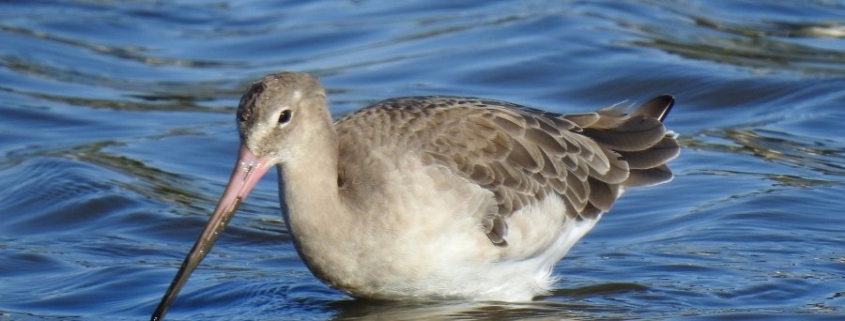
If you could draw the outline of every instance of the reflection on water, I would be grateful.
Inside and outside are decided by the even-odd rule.
[[[780,163],[789,166],[814,170],[824,174],[845,175],[845,167],[841,164],[845,164],[845,146],[830,146],[824,143],[837,143],[832,141],[809,140],[808,138],[777,131],[760,129],[756,131],[746,130],[728,130],[724,132],[724,138],[736,143],[741,147],[732,149],[733,152],[750,153],[765,160]]]
[[[800,20],[794,22],[774,19],[757,20],[744,17],[725,17],[722,10],[710,10],[701,7],[694,6],[686,8],[667,8],[687,21],[689,28],[679,29],[670,25],[634,25],[643,35],[644,39],[633,41],[634,44],[658,49],[692,59],[696,59],[751,68],[758,74],[793,72],[822,76],[842,76],[845,71],[845,53],[841,38],[845,38],[845,22],[840,20],[828,22],[816,21],[807,21],[797,16]]]
[[[728,129],[719,131],[707,131],[703,133],[704,136],[726,140],[732,144],[718,144],[689,140],[689,147],[714,150],[733,153],[752,155],[766,161],[773,162],[786,166],[802,169],[812,170],[825,175],[845,175],[845,146],[836,146],[843,144],[832,141],[809,140],[808,138],[777,131],[762,129],[753,130]],[[816,183],[825,182],[816,179]],[[778,175],[777,176],[787,177],[790,175]],[[802,178],[795,177],[796,182]],[[833,180],[828,183],[833,183],[837,180]]]
[[[220,195],[238,146],[232,114],[245,85],[260,75],[279,70],[314,71],[327,87],[335,116],[387,97],[435,94],[482,96],[512,101],[554,111],[584,111],[628,100],[634,102],[668,91],[679,101],[666,123],[680,135],[685,151],[672,163],[677,176],[670,184],[629,192],[553,272],[561,279],[552,295],[527,304],[446,302],[396,303],[353,300],[320,284],[299,260],[279,214],[275,177],[259,184],[177,300],[167,319],[421,320],[749,319],[784,320],[839,319],[845,315],[845,254],[842,250],[845,200],[845,108],[845,5],[837,1],[506,1],[470,3],[335,1],[283,3],[262,0],[245,2],[0,1],[0,181],[7,183],[0,199],[0,320],[135,320],[147,318]]]

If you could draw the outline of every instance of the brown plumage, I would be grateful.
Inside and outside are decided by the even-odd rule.
[[[553,193],[566,199],[567,214],[570,218],[593,219],[600,213],[608,211],[618,196],[620,188],[658,184],[669,180],[673,177],[665,163],[678,155],[679,147],[674,135],[666,130],[661,121],[675,103],[671,96],[657,96],[626,115],[624,108],[607,108],[589,113],[558,115],[498,100],[441,96],[397,98],[383,101],[339,119],[335,126],[340,140],[341,158],[353,157],[345,153],[352,144],[343,142],[376,136],[391,138],[377,147],[420,153],[426,163],[442,165],[454,170],[456,174],[494,192],[498,209],[483,219],[482,225],[491,241],[498,245],[506,246],[507,219],[512,213]]]
[[[387,299],[446,299],[524,301],[547,292],[555,279],[549,275],[553,267],[611,206],[625,188],[662,183],[673,177],[666,163],[680,152],[674,135],[661,124],[673,104],[672,96],[658,96],[628,113],[623,108],[607,108],[589,113],[559,115],[497,100],[439,96],[390,99],[362,109],[333,122],[327,108],[325,89],[309,74],[284,72],[269,75],[251,84],[241,100],[237,116],[241,145],[231,178],[211,218],[182,265],[152,318],[159,321],[188,277],[211,248],[236,209],[259,179],[273,166],[278,169],[280,205],[296,249],[309,269],[327,285],[356,297]]]

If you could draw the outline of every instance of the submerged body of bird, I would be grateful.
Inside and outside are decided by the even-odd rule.
[[[181,286],[209,250],[240,203],[258,181],[273,165],[278,168],[282,211],[297,251],[311,271],[328,285],[356,297],[387,299],[444,299],[526,301],[547,292],[553,281],[552,268],[595,224],[627,187],[660,184],[673,178],[665,163],[678,155],[679,147],[674,134],[661,124],[674,103],[672,96],[658,96],[628,113],[619,108],[606,108],[590,113],[559,115],[496,100],[438,96],[389,99],[333,121],[327,108],[325,91],[315,78],[305,73],[271,74],[252,84],[243,96],[237,114],[241,145],[233,173],[212,217],[177,274],[152,319],[162,318]]]

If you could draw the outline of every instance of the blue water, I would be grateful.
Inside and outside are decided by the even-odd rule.
[[[233,113],[245,85],[264,74],[281,70],[307,71],[319,76],[329,91],[333,114],[340,115],[386,97],[434,94],[479,96],[511,101],[551,111],[585,111],[625,101],[637,102],[661,93],[675,94],[677,105],[665,123],[682,137],[682,155],[671,163],[677,178],[667,185],[629,191],[553,272],[561,279],[554,294],[530,304],[433,304],[389,303],[354,300],[323,286],[298,259],[279,213],[274,174],[267,177],[249,197],[211,253],[193,275],[169,312],[167,320],[551,320],[664,319],[687,320],[845,320],[845,1],[820,0],[800,1],[493,1],[489,2],[369,1],[22,1],[0,1],[0,264],[0,320],[136,320],[148,318],[198,234],[228,178],[238,143]]]

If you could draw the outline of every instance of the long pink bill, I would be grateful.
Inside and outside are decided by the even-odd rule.
[[[226,188],[207,224],[194,245],[186,257],[151,318],[152,321],[162,320],[179,291],[194,270],[205,256],[211,249],[233,215],[241,201],[245,198],[260,179],[269,169],[272,165],[267,163],[266,159],[256,157],[249,149],[242,145],[240,148],[237,160]]]

